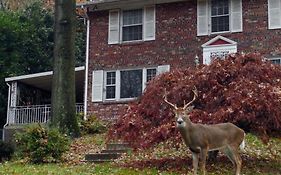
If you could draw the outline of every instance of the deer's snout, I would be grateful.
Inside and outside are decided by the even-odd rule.
[[[178,118],[176,122],[177,122],[177,126],[182,126],[184,122],[182,118]]]

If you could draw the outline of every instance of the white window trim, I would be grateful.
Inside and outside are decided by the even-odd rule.
[[[123,43],[128,43],[137,42],[144,41],[144,7],[140,8],[136,8],[128,9],[124,9],[120,10],[120,19],[119,32],[120,30],[119,37],[120,41],[118,42]],[[138,24],[128,25],[125,26],[127,27],[132,26],[136,26],[141,24],[142,26],[142,39],[140,40],[135,40],[123,41],[123,25],[124,27],[123,22],[123,12],[129,10],[138,10],[141,9],[142,11],[142,23]]]
[[[265,59],[269,61],[280,60],[280,63],[281,63],[281,55],[280,57],[275,57],[267,58]],[[281,65],[281,64],[279,64],[276,65]],[[273,62],[272,64],[274,64]]]
[[[103,76],[102,74],[103,82],[103,90],[102,94],[103,100],[101,101],[97,101],[91,100],[94,102],[122,102],[134,100],[138,98],[139,97],[129,98],[120,98],[120,94],[121,82],[120,80],[121,76],[121,71],[136,70],[142,70],[142,93],[144,92],[147,85],[147,70],[150,69],[156,69],[156,76],[162,73],[166,72],[170,70],[170,65],[161,65],[159,66],[154,67],[136,68],[125,69],[111,70],[107,70],[103,71]],[[106,98],[106,83],[107,73],[110,72],[114,72],[116,73],[115,90],[115,98],[107,99]],[[101,69],[100,71],[97,72],[101,72]]]
[[[120,97],[121,79],[121,71],[129,71],[138,70],[142,70],[142,91],[143,93],[146,87],[147,81],[147,76],[146,78],[147,73],[146,69],[156,69],[157,72],[157,67],[150,67],[148,68],[142,68],[126,69],[114,70],[104,71],[104,82],[106,82],[106,76],[107,72],[116,72],[116,81],[115,86],[116,84],[115,93],[115,98],[107,99],[106,98],[106,83],[104,83],[104,91],[103,95],[104,97],[104,101],[128,101],[133,100],[139,97],[129,98],[122,98]]]
[[[231,22],[231,0],[228,0],[228,15],[222,15],[212,16],[211,12],[212,8],[212,5],[211,0],[208,0],[209,7],[208,8],[208,15],[209,13],[208,19],[208,23],[209,29],[208,29],[210,34],[218,34],[227,33],[231,32],[231,25],[232,27]],[[229,30],[227,31],[212,32],[212,17],[220,17],[222,16],[228,16],[229,18]]]
[[[229,30],[227,31],[216,32],[212,32],[211,19],[212,19],[211,14],[211,0],[197,0],[197,36],[202,36],[218,34],[231,33],[242,32],[243,30],[243,13],[242,15],[243,7],[242,0],[237,0],[237,3],[239,3],[239,4],[235,4],[236,1],[233,0],[229,0]],[[234,27],[234,21],[238,24],[237,27]],[[239,23],[236,22],[238,21]]]
[[[151,41],[155,40],[156,36],[156,9],[155,5],[146,5],[142,6],[139,5],[135,6],[130,6],[126,8],[110,10],[109,13],[108,34],[108,44],[118,44],[140,42]],[[139,40],[123,41],[123,11],[128,10],[139,10],[137,9],[142,9],[142,38]],[[119,13],[114,15],[116,15],[115,17],[117,18],[116,23],[111,24],[111,15],[115,12]],[[149,14],[153,16],[151,16],[147,15]],[[153,9],[153,13],[151,13],[152,11]]]

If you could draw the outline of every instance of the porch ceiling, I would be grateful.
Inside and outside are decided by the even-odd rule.
[[[33,74],[19,76],[6,78],[5,81],[7,82],[11,82],[15,81],[23,83],[27,85],[41,89],[50,92],[52,88],[52,81],[53,71],[47,71],[49,72],[45,72]],[[85,73],[85,67],[83,66],[81,67],[79,67],[75,68],[75,74],[76,90],[79,94],[81,93],[83,94],[84,87]]]

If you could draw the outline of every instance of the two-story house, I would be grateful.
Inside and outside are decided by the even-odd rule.
[[[198,56],[202,64],[209,64],[216,57],[223,57],[230,53],[241,52],[259,52],[276,63],[280,63],[281,57],[281,0],[253,0],[249,1],[243,0],[97,0],[78,5],[84,9],[87,17],[87,29],[88,33],[86,66],[85,111],[89,114],[94,114],[103,117],[110,118],[118,116],[120,111],[126,108],[127,102],[141,95],[148,81],[157,74],[176,68],[182,68],[194,65],[194,59]]]
[[[213,58],[224,58],[228,53],[243,52],[259,52],[275,63],[281,64],[281,0],[95,0],[84,3],[78,4],[78,8],[83,9],[87,23],[87,36],[86,65],[76,69],[77,104],[77,112],[84,111],[85,115],[95,115],[105,119],[118,117],[127,108],[128,102],[134,100],[142,94],[148,81],[158,74],[177,68],[184,68],[195,65],[197,55],[201,64],[210,64]],[[40,93],[42,97],[46,97],[46,102],[50,101],[50,97],[52,72],[6,78],[9,89],[7,120],[6,126],[37,122],[48,122],[50,111],[50,105],[44,105],[42,98],[38,103],[25,106],[19,102],[23,93],[20,86],[26,86],[41,89]]]

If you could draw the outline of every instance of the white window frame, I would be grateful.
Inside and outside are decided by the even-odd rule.
[[[127,8],[117,9],[109,10],[108,34],[108,44],[118,44],[136,42],[147,41],[151,41],[155,40],[156,30],[156,9],[155,5],[147,5],[143,6],[136,6]],[[141,9],[142,11],[142,38],[139,40],[137,40],[123,41],[123,12],[127,10],[138,10]]]
[[[271,62],[273,64],[277,65],[281,65],[281,56],[279,57],[275,57],[267,58],[267,60]],[[273,60],[279,60],[280,62],[280,64],[276,64],[271,61],[275,61]]]
[[[212,32],[212,28],[211,21],[212,23],[211,9],[212,11],[211,4],[211,0],[197,0],[197,36],[203,36],[215,34],[231,33],[238,32],[242,32],[243,30],[243,17],[242,13],[243,7],[242,0],[229,0],[229,26],[229,30],[227,31]]]
[[[212,10],[212,5],[211,0],[209,0],[209,3],[210,5],[208,9],[209,13],[209,18],[208,20],[210,33],[212,34],[225,33],[229,33],[231,30],[231,0],[228,0],[228,15],[220,15],[212,16],[211,12]],[[229,30],[225,31],[212,32],[212,18],[215,17],[221,17],[224,16],[228,16],[229,20],[229,25],[228,23]]]
[[[142,68],[128,69],[112,70],[104,71],[104,92],[103,97],[104,95],[104,101],[127,101],[136,99],[138,97],[128,98],[122,98],[120,97],[121,87],[121,71],[129,71],[138,70],[142,70],[142,92],[144,92],[145,87],[146,89],[147,79],[147,69],[156,69],[156,73],[157,71],[157,67],[151,67],[147,68]],[[107,73],[109,72],[115,72],[116,78],[115,98],[107,99],[106,96],[106,83]]]
[[[133,9],[122,9],[120,13],[121,14],[120,17],[120,27],[119,25],[120,31],[120,36],[119,36],[121,44],[122,43],[127,43],[134,42],[143,41],[144,39],[144,8],[135,8]],[[142,10],[142,23],[138,24],[136,24],[126,25],[126,27],[141,25],[142,25],[142,38],[139,40],[133,40],[123,41],[123,26],[124,28],[123,19],[124,16],[123,12],[128,10]]]

